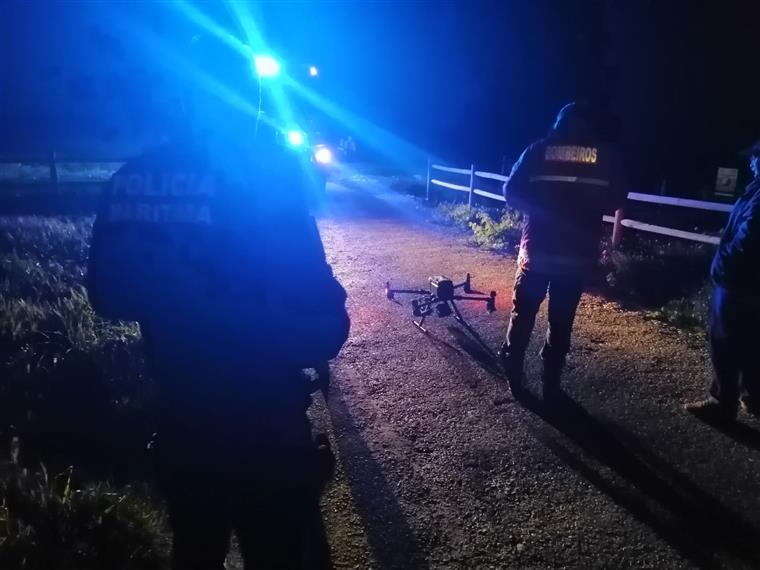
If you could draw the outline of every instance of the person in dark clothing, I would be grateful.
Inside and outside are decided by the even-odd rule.
[[[306,189],[313,177],[302,156],[255,135],[258,112],[243,102],[257,95],[256,81],[245,55],[225,48],[205,70],[237,95],[221,99],[193,80],[182,83],[184,115],[179,133],[162,146],[127,162],[111,179],[94,225],[87,280],[89,297],[97,313],[106,318],[140,322],[149,365],[157,387],[157,436],[155,443],[159,487],[166,500],[173,534],[173,562],[175,569],[223,568],[232,530],[236,532],[246,567],[303,568],[309,538],[306,519],[318,499],[315,449],[306,412],[310,400],[302,369],[319,366],[336,355],[348,336],[350,322],[345,306],[346,294],[329,267],[315,221],[304,208]]]
[[[714,375],[707,400],[687,404],[686,409],[707,422],[730,422],[735,421],[740,403],[744,410],[754,415],[760,414],[760,359],[757,354],[760,343],[760,226],[760,139],[754,145],[747,150],[750,168],[754,177],[734,206],[712,262],[710,274],[714,287],[711,310],[710,344]]]
[[[513,307],[506,337],[499,354],[513,390],[517,395],[523,390],[524,360],[538,309],[549,292],[548,316],[549,324],[545,343],[542,349],[544,396],[550,397],[560,392],[560,377],[570,345],[572,327],[586,276],[596,264],[602,229],[602,216],[622,206],[626,193],[621,156],[613,143],[603,141],[598,132],[600,118],[587,103],[571,103],[562,108],[548,136],[530,145],[515,164],[504,187],[504,195],[508,205],[523,212],[524,222],[513,294]]]

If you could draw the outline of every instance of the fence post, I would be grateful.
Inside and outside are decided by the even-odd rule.
[[[429,156],[427,159],[427,165],[426,188],[426,200],[429,201],[430,197],[430,191],[431,169],[431,161]]]
[[[474,187],[475,171],[475,165],[471,163],[470,175],[470,179],[468,197],[468,213],[471,209],[473,196]]]
[[[612,247],[618,247],[622,239],[622,234],[623,230],[622,221],[624,216],[624,212],[623,208],[620,208],[615,211],[612,238]]]
[[[54,150],[50,152],[49,161],[50,180],[52,187],[53,191],[57,193],[59,188],[58,187],[59,180],[56,162],[56,154]]]

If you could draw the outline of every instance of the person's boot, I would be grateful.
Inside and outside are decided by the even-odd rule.
[[[746,413],[750,415],[760,417],[760,397],[753,395],[746,394],[741,397],[740,403],[742,410]]]
[[[518,399],[525,395],[526,391],[524,384],[524,359],[511,354],[507,351],[506,344],[503,344],[497,353],[497,355],[504,371],[511,390],[515,398]]]
[[[560,401],[565,394],[562,390],[561,385],[561,379],[562,367],[555,365],[547,365],[545,362],[542,376],[543,390],[543,397],[546,402],[555,403]]]
[[[713,397],[710,397],[706,399],[686,404],[685,409],[703,422],[710,424],[720,425],[733,424],[736,420],[738,406],[734,405],[725,404]]]

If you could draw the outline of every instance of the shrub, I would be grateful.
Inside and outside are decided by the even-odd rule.
[[[655,313],[657,317],[666,322],[680,328],[689,329],[700,332],[705,332],[709,324],[710,301],[711,295],[711,286],[706,281],[705,284],[692,294],[686,296],[669,302]]]
[[[521,230],[521,215],[515,211],[510,209],[504,210],[479,206],[469,207],[465,204],[443,202],[437,205],[432,213],[435,221],[470,231],[476,244],[482,247],[500,250],[510,248],[519,242]]]
[[[433,217],[435,221],[448,225],[459,227],[461,229],[470,229],[470,223],[476,219],[476,216],[479,211],[477,207],[471,209],[465,204],[447,202],[443,202],[436,205],[433,211]]]
[[[487,247],[493,249],[506,249],[515,246],[519,241],[521,233],[521,218],[519,214],[512,210],[505,210],[498,220],[494,220],[487,212],[480,212],[476,214],[476,220],[469,223],[473,234],[474,240],[478,245]]]
[[[684,292],[696,291],[703,286],[708,274],[712,249],[701,244],[653,237],[642,235],[633,235],[618,249],[604,248],[602,255],[602,264],[607,274],[607,282],[612,292],[618,297],[624,300],[629,300],[646,308],[657,309],[684,296]]]
[[[705,331],[709,321],[709,301],[711,289],[708,281],[709,265],[713,250],[710,246],[679,240],[671,240],[642,235],[633,235],[624,241],[622,249],[612,249],[606,240],[602,248],[602,267],[606,274],[607,292],[612,297],[634,306],[650,310],[655,317],[682,329],[689,329],[699,332]]]

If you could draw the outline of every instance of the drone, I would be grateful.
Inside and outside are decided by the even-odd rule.
[[[492,290],[488,296],[473,290],[471,284],[471,276],[468,272],[464,282],[455,285],[450,278],[443,276],[434,276],[429,278],[429,290],[421,289],[395,289],[391,287],[390,282],[386,282],[385,292],[387,299],[394,300],[396,294],[411,294],[421,296],[411,302],[414,318],[420,318],[419,322],[413,318],[413,324],[427,334],[427,330],[423,325],[428,316],[434,314],[439,317],[445,317],[454,315],[455,319],[468,329],[472,330],[461,314],[455,302],[460,301],[482,301],[486,303],[486,309],[488,313],[493,313],[496,309],[495,299],[497,293]],[[458,295],[456,291],[461,288],[465,295]]]

